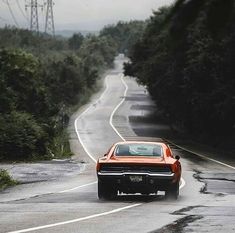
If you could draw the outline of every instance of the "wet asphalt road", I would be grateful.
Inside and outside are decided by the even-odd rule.
[[[52,161],[50,165],[39,163],[40,170],[35,173],[33,177],[43,177],[48,181],[40,182],[29,182],[4,191],[0,193],[0,232],[80,232],[84,233],[123,232],[235,232],[235,178],[233,166],[229,167],[185,151],[170,143],[174,152],[182,156],[183,177],[185,184],[180,191],[180,198],[176,201],[166,201],[163,192],[156,196],[123,195],[112,201],[100,201],[97,197],[97,187],[94,160],[103,155],[112,144],[121,140],[120,135],[126,140],[141,139],[158,141],[168,137],[170,129],[167,125],[154,123],[151,119],[151,114],[155,109],[154,105],[145,89],[137,84],[134,79],[125,77],[122,82],[122,65],[123,59],[119,57],[116,61],[116,68],[109,73],[106,78],[106,88],[102,90],[101,96],[95,95],[89,108],[83,114],[79,112],[73,116],[69,127],[71,146],[75,154],[73,161]],[[15,176],[22,174],[22,165],[14,165]],[[114,114],[111,123],[110,118],[114,109],[122,100],[124,101]],[[50,166],[54,167],[54,172],[50,172]],[[128,85],[126,96],[123,95]],[[119,134],[113,130],[112,124]],[[81,143],[77,142],[79,136]],[[74,128],[74,119],[76,127]]]

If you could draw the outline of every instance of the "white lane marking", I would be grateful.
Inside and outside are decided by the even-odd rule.
[[[126,141],[122,135],[121,135],[113,124],[113,119],[114,115],[116,112],[124,102],[125,100],[126,94],[127,96],[128,87],[123,78],[124,78],[124,77],[123,73],[121,76],[121,80],[125,87],[125,90],[123,98],[120,103],[116,106],[111,114],[110,118],[109,123],[113,129],[117,134],[123,141]]]
[[[172,142],[173,141],[165,140],[172,144],[183,150],[196,155],[200,157],[213,162],[227,167],[232,169],[235,170],[235,167],[230,165],[217,160],[213,159],[209,157],[193,151],[186,148],[178,145]]]
[[[92,215],[85,217],[71,220],[57,223],[53,224],[45,225],[37,227],[30,228],[16,231],[8,232],[11,233],[17,233],[30,232],[32,231],[44,229],[59,226],[69,224],[86,220],[99,217],[104,216],[123,211],[124,210],[136,207],[141,205],[144,203],[136,203],[138,204],[131,205],[124,207],[116,209],[110,211]],[[87,149],[81,139],[79,132],[77,128],[77,121],[81,116],[82,115],[89,111],[89,110],[92,105],[90,105],[75,121],[75,129],[79,140],[82,146],[89,157],[96,163],[96,161],[95,159]],[[76,187],[71,189],[61,191],[58,193],[64,193],[68,192],[97,183],[97,182],[98,181],[94,182]],[[106,76],[105,82],[106,86],[105,90],[98,100],[94,103],[98,103],[103,97],[107,90],[107,81],[106,83],[107,78]],[[125,97],[127,91],[128,90],[126,90],[124,94]],[[127,89],[128,89],[127,85],[125,83],[126,89]],[[123,78],[122,76],[122,81],[124,84]],[[117,130],[115,132],[119,133]],[[113,129],[115,128],[113,125]],[[119,106],[121,105],[120,103]]]
[[[124,80],[124,76],[122,73],[121,80],[125,87],[124,97],[120,103],[115,107],[110,117],[110,121],[109,122],[114,131],[115,131],[120,138],[124,141],[126,141],[124,137],[121,135],[113,124],[113,119],[114,115],[116,112],[124,102],[125,100],[126,95],[127,97],[128,86]],[[186,184],[185,180],[182,177],[181,179],[181,184],[179,188],[180,189],[182,189]]]
[[[78,120],[86,113],[90,110],[92,106],[96,105],[104,96],[106,93],[108,89],[107,78],[109,76],[106,76],[105,81],[105,89],[104,91],[97,101],[94,102],[96,103],[91,103],[88,108],[81,113],[76,119],[74,123],[75,129],[78,139],[87,155],[91,158],[91,159],[94,163],[98,162],[96,160],[89,151],[84,144],[81,138],[77,125]]]
[[[87,155],[91,158],[91,160],[95,163],[97,162],[95,158],[93,157],[84,144],[80,136],[79,129],[78,131],[77,125],[78,125],[77,123],[80,118],[91,109],[91,107],[95,105],[102,100],[108,89],[107,79],[108,75],[105,78],[105,89],[99,98],[94,103],[90,103],[90,105],[75,119],[74,124],[75,129],[78,139]],[[57,192],[58,193],[64,193],[72,191],[97,183],[97,181],[95,182],[89,183],[84,185],[78,186],[70,189]]]
[[[106,93],[108,89],[107,78],[109,76],[106,76],[105,81],[105,89],[103,93],[102,93],[100,97],[95,103],[91,103],[88,108],[81,113],[76,119],[74,123],[75,130],[77,135],[78,139],[87,155],[88,155],[95,164],[97,161],[92,155],[86,147],[81,138],[80,135],[79,131],[77,127],[78,124],[77,123],[80,118],[86,113],[90,110],[91,107],[95,105],[103,98]],[[124,75],[122,73],[121,80],[125,87],[124,97],[122,101],[117,105],[111,114],[109,122],[111,126],[113,129],[124,142],[125,140],[114,126],[112,122],[113,118],[114,115],[117,110],[122,104],[125,100],[126,95],[128,90],[128,86],[127,85],[124,81],[123,79]],[[66,190],[64,190],[57,193],[64,193],[72,191],[97,183],[97,181],[89,184],[82,185],[77,187]]]
[[[84,187],[90,186],[98,183],[97,182],[96,180],[95,182],[93,182],[79,186],[69,189],[58,192],[59,193],[64,193],[73,191]]]
[[[137,207],[144,204],[142,203],[136,203],[138,204],[131,205],[124,207],[116,209],[110,211],[92,215],[67,221],[55,223],[56,224],[50,224],[37,227],[29,228],[21,230],[8,232],[9,233],[21,233],[44,229],[63,225],[69,224],[86,220],[99,217],[108,215],[123,211],[124,210],[136,207]],[[89,111],[89,110],[92,105],[90,105],[75,121],[75,129],[79,140],[82,146],[89,157],[96,163],[96,161],[94,158],[87,149],[81,139],[79,132],[77,128],[77,120],[80,119],[81,115],[82,115]],[[116,107],[113,111],[110,118],[110,124],[114,130],[120,137],[123,141],[126,141],[118,131],[115,127],[112,122],[114,114],[123,103],[126,99],[124,98],[123,99]],[[62,191],[58,193],[63,193],[68,192],[84,187],[95,184],[97,182],[93,182],[88,184],[83,185],[70,189]],[[105,82],[106,86],[105,90],[98,100],[94,103],[98,103],[103,97],[107,90],[107,78],[106,76]],[[128,89],[128,87],[123,78],[124,76],[122,75],[121,79],[126,88],[124,93],[124,97],[127,97],[126,96]],[[185,182],[182,178],[181,181],[180,189],[184,187],[185,183]]]
[[[81,222],[82,221],[91,219],[95,218],[112,214],[126,210],[132,208],[142,205],[142,203],[140,203],[136,204],[130,205],[120,208],[105,212],[88,216],[71,220],[62,222],[57,222],[59,223],[45,225],[31,228],[16,231],[8,232],[9,233],[21,233],[33,231],[45,229],[58,226],[65,225],[73,223]]]

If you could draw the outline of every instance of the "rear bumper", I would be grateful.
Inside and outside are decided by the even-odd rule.
[[[115,187],[118,190],[122,192],[129,193],[135,193],[139,192],[144,193],[150,193],[158,191],[163,191],[167,190],[172,183],[176,182],[177,178],[176,179],[175,173],[159,173],[137,172],[114,172],[116,173],[110,172],[99,172],[97,173],[98,177],[98,180],[101,182],[106,184],[106,185]],[[140,180],[136,180],[132,178],[135,177],[141,178]]]
[[[169,179],[173,178],[175,174],[173,173],[154,173],[138,172],[114,172],[116,173],[112,172],[98,172],[98,177],[118,177],[129,176],[136,175],[141,176],[145,176],[157,178],[157,177],[163,179]]]

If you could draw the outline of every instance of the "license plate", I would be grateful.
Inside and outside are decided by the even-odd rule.
[[[130,176],[130,181],[133,182],[138,182],[136,183],[141,182],[143,181],[143,177],[141,176]]]

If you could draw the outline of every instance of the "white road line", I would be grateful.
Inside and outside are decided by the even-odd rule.
[[[88,108],[81,113],[76,119],[74,123],[75,130],[77,135],[78,139],[87,155],[91,158],[91,159],[94,163],[98,162],[96,160],[89,151],[86,147],[81,138],[79,131],[77,127],[78,124],[77,123],[80,118],[91,109],[92,106],[97,104],[104,96],[108,90],[107,77],[106,75],[105,82],[105,89],[103,93],[102,93],[100,97],[95,103],[91,103]],[[122,100],[115,108],[112,112],[110,118],[109,122],[111,126],[113,129],[124,142],[125,140],[115,127],[112,122],[113,121],[113,117],[115,113],[125,100],[126,95],[128,90],[128,87],[124,80],[123,81],[124,76],[125,75],[121,74],[121,80],[122,82],[125,87],[124,97]],[[98,181],[94,182],[76,187],[58,192],[59,193],[64,193],[72,191],[85,187],[98,183],[96,182]]]
[[[54,227],[83,221],[103,216],[105,216],[119,212],[136,207],[137,207],[144,204],[142,203],[139,203],[135,204],[116,209],[109,211],[84,217],[71,220],[67,221],[60,222],[53,224],[44,225],[36,227],[13,231],[7,233],[21,233],[28,232],[45,229]],[[112,123],[114,114],[123,103],[125,100],[126,94],[127,96],[128,87],[124,80],[124,75],[122,75],[121,80],[125,87],[124,97],[122,101],[116,106],[111,115],[110,118],[109,122],[111,126],[118,135],[123,141],[126,141],[118,131]],[[85,146],[81,139],[77,126],[77,122],[81,117],[81,116],[87,112],[88,112],[92,105],[92,103],[75,121],[74,126],[75,124],[75,129],[79,140],[82,146],[87,154],[92,160],[92,161],[96,163],[97,162],[96,160],[91,154]],[[64,193],[68,192],[97,183],[98,182],[94,182],[86,184],[77,187],[62,191],[58,192],[60,193]],[[108,87],[107,84],[107,76],[105,79],[105,83],[106,87],[105,90],[98,100],[95,103],[95,104],[99,102],[103,97],[106,92]],[[182,178],[181,181],[180,189],[184,187],[185,186],[185,182]]]
[[[94,163],[98,162],[96,160],[91,154],[84,144],[82,140],[79,132],[77,127],[77,123],[80,118],[91,109],[92,106],[97,104],[102,99],[106,93],[108,88],[107,81],[107,77],[109,76],[106,76],[105,81],[105,89],[104,91],[97,101],[96,100],[94,104],[91,103],[88,108],[79,115],[76,119],[74,123],[75,129],[78,139],[87,155],[91,158],[91,159]]]
[[[230,165],[217,160],[213,159],[209,157],[193,151],[186,148],[178,145],[171,141],[167,140],[165,140],[177,147],[183,150],[196,155],[200,157],[213,162],[227,167],[232,169],[235,170],[235,167]]]
[[[45,225],[31,228],[21,230],[9,232],[7,233],[21,233],[28,232],[45,229],[59,226],[63,225],[67,225],[68,224],[80,222],[82,221],[91,219],[99,217],[105,216],[116,213],[132,208],[137,207],[143,204],[141,203],[136,204],[130,205],[120,208],[105,212],[88,216],[71,220],[67,221],[59,222],[58,223]]]
[[[116,209],[110,211],[92,215],[63,222],[59,222],[54,224],[45,225],[21,230],[9,232],[10,233],[19,233],[28,232],[59,226],[69,224],[86,220],[99,217],[108,215],[123,211],[127,209],[133,208],[141,205],[144,203],[136,203],[138,204],[131,205]],[[89,111],[93,104],[89,104],[91,105],[83,112],[78,117],[74,122],[75,128],[76,133],[81,144],[83,148],[92,161],[96,163],[97,162],[96,160],[91,154],[88,150],[85,145],[82,141],[77,127],[77,122],[81,117],[83,115]],[[97,183],[97,182],[98,181],[86,184],[73,188],[66,190],[61,191],[58,193],[64,193],[68,192]],[[94,103],[96,104],[102,99],[106,92],[108,88],[107,81],[107,76],[105,79],[105,83],[106,87],[105,90],[98,100]],[[116,111],[121,105],[124,101],[126,99],[123,99],[117,106],[112,113],[110,118],[111,119]],[[119,136],[124,140],[125,140],[119,133],[115,127],[113,125],[111,120],[110,120],[111,124],[112,127]],[[122,75],[121,79],[126,88],[124,95],[125,97],[128,89],[128,87],[124,81]]]
[[[99,98],[94,103],[90,103],[90,104],[75,120],[74,125],[77,136],[79,141],[87,155],[91,158],[91,159],[94,163],[98,162],[96,160],[91,154],[84,144],[80,136],[79,129],[78,131],[77,124],[78,120],[86,113],[95,105],[102,100],[102,99],[106,93],[108,89],[107,79],[108,75],[105,78],[105,89]],[[85,187],[92,185],[97,183],[97,181],[94,182],[79,186],[69,189],[57,192],[58,193],[64,193],[72,191]]]
[[[95,182],[93,182],[79,186],[69,189],[58,192],[59,193],[64,193],[73,191],[84,187],[90,186],[98,183],[97,182],[96,180]]]
[[[124,77],[123,73],[121,76],[121,80],[125,87],[125,90],[123,98],[120,103],[116,106],[111,114],[109,122],[114,131],[115,131],[120,138],[124,141],[127,141],[124,138],[118,131],[113,124],[113,119],[114,115],[116,112],[124,102],[125,100],[126,94],[127,96],[128,87],[123,78],[124,78]]]
[[[122,73],[121,80],[125,87],[124,97],[121,102],[117,105],[111,114],[109,124],[110,122],[110,124],[113,129],[117,134],[123,141],[126,141],[124,137],[121,135],[113,124],[113,118],[116,112],[124,102],[125,100],[126,95],[127,97],[128,86],[124,80],[124,76]],[[186,184],[185,180],[182,177],[181,180],[181,184],[179,188],[182,189]]]
[[[77,135],[78,139],[87,155],[91,158],[91,159],[94,163],[98,162],[96,160],[89,151],[86,147],[81,138],[79,131],[77,127],[78,124],[77,123],[80,118],[91,109],[92,106],[97,104],[104,96],[108,90],[107,77],[106,75],[105,82],[105,89],[103,93],[102,93],[100,97],[95,103],[91,103],[88,108],[81,113],[76,119],[74,123],[75,130]],[[113,117],[118,108],[120,107],[125,100],[126,95],[128,90],[128,86],[126,84],[123,79],[124,75],[122,73],[121,80],[125,87],[124,97],[122,101],[117,105],[111,114],[109,123],[113,129],[124,142],[125,140],[114,126],[112,122]],[[57,193],[64,193],[72,191],[85,187],[98,183],[96,182],[98,181],[83,185],[73,188],[66,190],[64,190]]]

